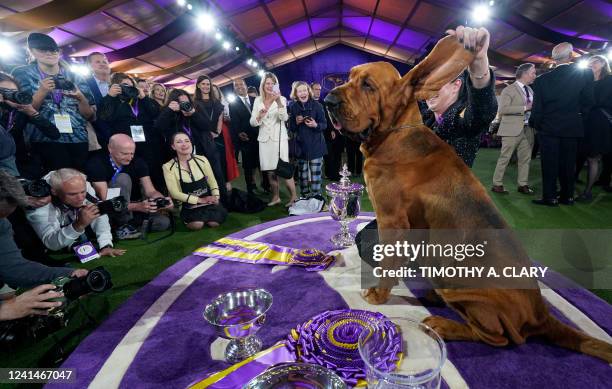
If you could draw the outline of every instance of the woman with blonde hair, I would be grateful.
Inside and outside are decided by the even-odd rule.
[[[161,110],[161,108],[165,106],[165,102],[167,94],[167,90],[165,86],[163,84],[159,83],[154,83],[152,86],[149,97],[154,101],[156,102],[159,109]]]
[[[268,206],[280,205],[279,180],[275,173],[279,160],[289,162],[288,149],[288,135],[285,122],[289,119],[287,111],[287,100],[281,94],[278,79],[273,73],[267,72],[262,78],[260,85],[260,95],[254,101],[250,120],[250,124],[254,127],[259,127],[258,139],[259,143],[260,169],[268,175],[270,182],[273,196]],[[284,205],[289,208],[297,199],[294,178],[287,178],[285,182],[292,198]]]

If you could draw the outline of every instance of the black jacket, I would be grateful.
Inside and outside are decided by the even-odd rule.
[[[565,137],[583,137],[584,133],[583,124],[583,118],[593,103],[593,73],[588,69],[579,69],[576,64],[558,66],[551,71],[538,77],[533,84],[534,98],[530,120],[530,124],[540,133],[552,136]]]
[[[229,105],[230,117],[230,130],[232,137],[233,143],[240,148],[245,142],[240,140],[238,136],[239,133],[244,132],[249,136],[249,143],[257,144],[258,131],[258,127],[252,127],[250,124],[251,113],[245,105],[239,96],[237,96],[235,101]],[[255,99],[252,97],[248,97],[252,108]]]
[[[216,155],[216,148],[207,122],[201,112],[197,111],[192,115],[187,117],[180,112],[176,112],[167,107],[163,107],[154,125],[155,130],[163,135],[166,148],[170,149],[169,141],[172,135],[177,132],[185,132],[186,127],[191,133],[190,138],[195,150],[196,154],[205,156],[210,160],[212,155]],[[174,155],[174,151],[167,155]]]

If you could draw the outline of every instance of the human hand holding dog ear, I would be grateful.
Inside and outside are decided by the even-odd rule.
[[[476,29],[469,27],[459,26],[454,30],[447,30],[446,33],[450,35],[456,36],[460,43],[462,43],[466,49],[472,51],[476,56],[475,60],[486,58],[490,40],[490,34],[487,29],[483,28],[483,27]]]

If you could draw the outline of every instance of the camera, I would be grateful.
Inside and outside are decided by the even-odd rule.
[[[74,90],[76,89],[75,84],[71,81],[67,79],[62,75],[57,75],[53,77],[53,80],[55,84],[55,89],[70,91]]]
[[[121,89],[121,96],[125,98],[126,99],[133,99],[137,98],[139,94],[139,90],[135,87],[127,85],[122,84],[120,85]]]
[[[113,286],[110,273],[101,266],[90,271],[87,276],[81,278],[65,277],[58,278],[51,282],[56,286],[55,291],[64,293],[63,297],[46,301],[61,301],[62,305],[49,311],[48,316],[30,316],[25,318],[0,322],[0,348],[11,350],[27,342],[35,342],[43,339],[52,333],[61,329],[67,325],[69,317],[74,313],[76,306],[70,304],[82,296],[91,293],[101,293],[109,289]]]
[[[158,198],[151,200],[154,201],[157,209],[162,209],[170,205],[170,201],[162,197]]]
[[[21,179],[20,181],[23,189],[26,195],[31,197],[42,198],[51,195],[51,190],[50,186],[44,179],[30,180],[25,179]]]
[[[181,101],[183,102],[179,102],[179,107],[181,111],[188,112],[192,111],[193,107],[193,106],[190,102],[186,101]]]
[[[126,199],[122,196],[117,196],[117,197],[103,201],[99,201],[95,203],[99,209],[100,215],[110,214],[111,213],[119,213],[128,209],[128,203]]]
[[[17,104],[23,105],[32,104],[32,95],[26,92],[4,88],[0,88],[0,93],[6,101],[7,100],[13,102]]]

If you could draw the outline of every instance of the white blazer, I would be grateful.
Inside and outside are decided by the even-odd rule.
[[[256,97],[252,108],[250,122],[251,126],[255,127],[259,127],[258,140],[260,142],[266,142],[270,140],[278,142],[279,140],[279,129],[281,134],[281,140],[288,141],[288,136],[285,123],[288,119],[287,106],[287,98],[280,96],[284,107],[279,109],[276,101],[273,102],[265,116],[259,121],[257,121],[257,117],[260,111],[264,106],[263,100],[261,96]]]

